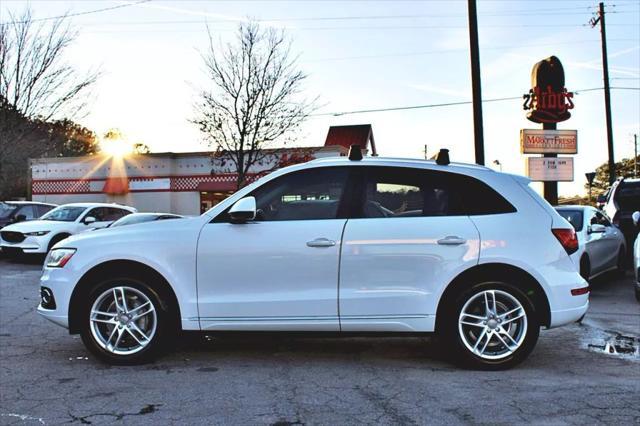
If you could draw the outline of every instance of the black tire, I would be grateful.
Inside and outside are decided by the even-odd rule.
[[[485,370],[502,370],[514,367],[526,359],[535,346],[539,335],[540,321],[531,300],[516,286],[507,282],[499,281],[486,281],[475,284],[456,295],[454,300],[450,301],[447,307],[443,325],[438,331],[442,341],[446,343],[448,350],[456,362],[462,366],[467,368]],[[512,298],[516,299],[525,312],[526,327],[521,327],[520,331],[522,340],[519,347],[512,351],[507,351],[498,359],[488,359],[475,354],[463,341],[462,332],[466,330],[458,324],[463,307],[470,301],[487,290],[495,290],[502,294],[506,293]],[[501,345],[492,336],[486,343],[493,341],[499,346]],[[482,340],[481,336],[477,340]]]
[[[585,255],[581,258],[580,263],[580,274],[584,279],[588,281],[590,277],[591,272],[591,268],[590,263],[588,256]]]
[[[94,286],[86,299],[82,300],[80,332],[82,340],[89,351],[103,362],[115,365],[135,365],[150,362],[163,352],[176,335],[177,327],[173,308],[146,282],[144,278],[123,276],[119,278],[110,278]],[[117,354],[103,347],[98,341],[92,330],[91,308],[99,297],[115,287],[123,287],[133,289],[143,294],[152,304],[155,310],[155,332],[144,347],[137,352],[130,354]],[[135,344],[130,334],[125,334],[123,329],[123,339],[129,338],[130,343]]]
[[[48,253],[52,249],[54,245],[70,236],[69,234],[58,234],[58,235],[53,236],[48,245],[47,252]]]

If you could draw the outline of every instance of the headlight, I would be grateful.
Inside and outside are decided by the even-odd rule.
[[[49,252],[45,261],[45,266],[52,268],[61,268],[65,266],[75,253],[77,249],[60,248],[62,249],[54,249]]]
[[[38,232],[33,232],[25,233],[22,235],[29,236],[42,236],[47,234],[51,232],[49,231],[36,231]]]

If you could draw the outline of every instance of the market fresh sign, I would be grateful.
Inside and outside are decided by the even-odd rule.
[[[526,164],[526,175],[534,181],[562,181],[569,182],[574,180],[574,163],[572,157],[561,157],[557,158],[545,157],[528,157]]]
[[[520,136],[521,153],[526,154],[556,153],[565,154],[577,154],[577,130],[551,130],[529,129],[521,129]]]

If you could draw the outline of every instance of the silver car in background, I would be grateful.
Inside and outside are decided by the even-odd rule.
[[[579,263],[581,275],[587,280],[591,279],[606,272],[616,270],[623,273],[625,264],[626,243],[623,233],[608,219],[604,213],[591,206],[571,205],[555,207],[559,214],[572,224],[576,231],[580,248],[572,257]]]

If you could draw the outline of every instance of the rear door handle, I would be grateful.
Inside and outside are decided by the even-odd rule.
[[[440,245],[460,245],[466,243],[466,240],[457,236],[448,236],[439,240],[436,242]]]
[[[336,245],[336,241],[327,239],[328,238],[317,238],[308,242],[305,244],[309,247],[331,247]]]

